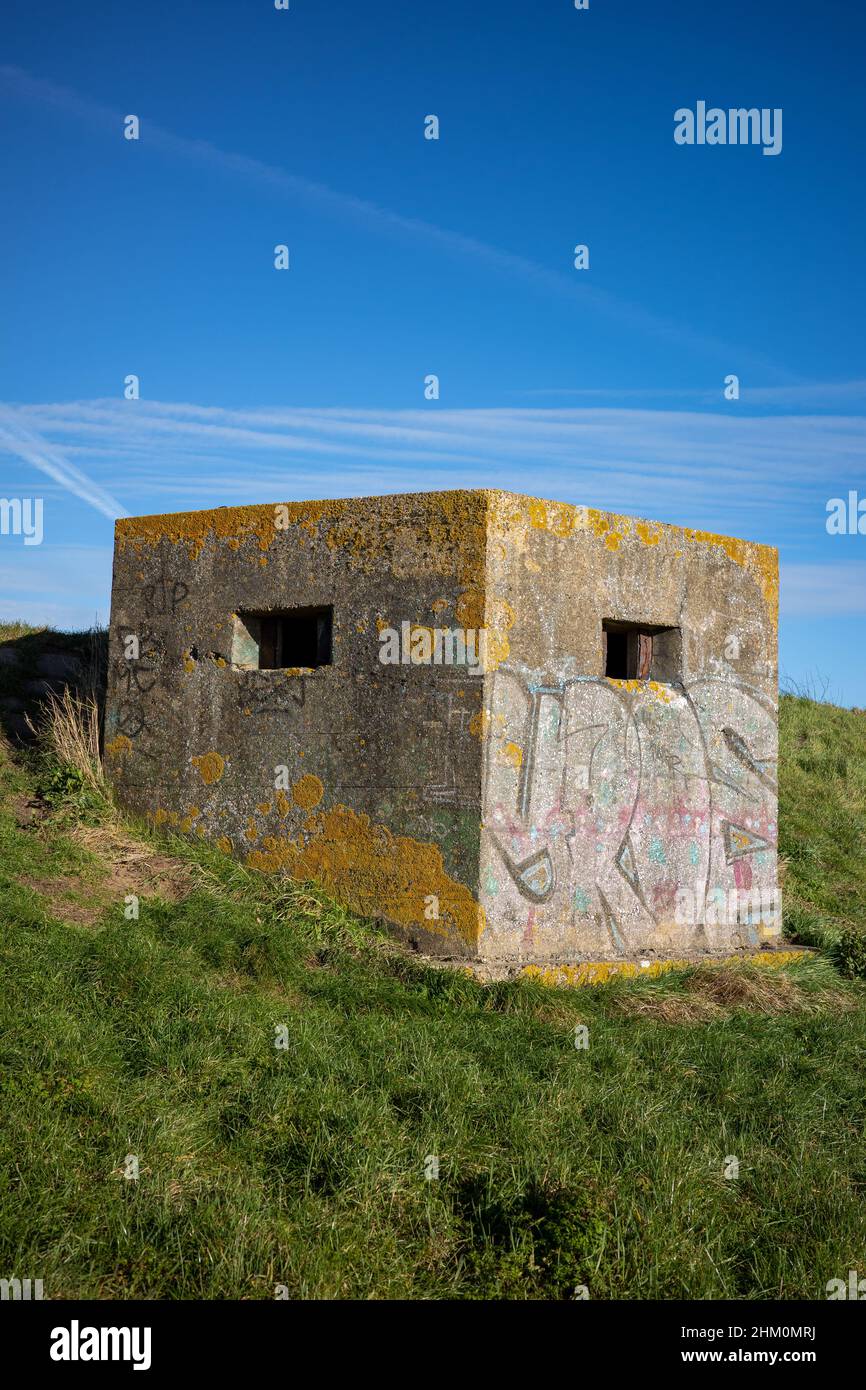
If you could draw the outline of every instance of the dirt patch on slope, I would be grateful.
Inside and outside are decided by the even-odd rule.
[[[170,902],[180,901],[193,890],[194,881],[186,866],[154,850],[116,826],[79,826],[69,832],[70,838],[98,859],[101,872],[94,883],[84,882],[76,875],[45,877],[20,876],[16,882],[35,891],[46,900],[53,916],[76,925],[94,925],[110,907],[123,907],[127,897],[134,895],[139,898],[157,897]]]
[[[134,892],[140,896],[156,895],[168,901],[177,901],[189,895],[195,885],[191,871],[181,862],[162,854],[116,825],[77,826],[70,835],[80,845],[103,861],[106,868],[106,879],[102,885],[108,896],[115,899]]]

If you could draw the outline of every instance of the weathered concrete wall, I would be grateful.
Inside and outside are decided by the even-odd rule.
[[[117,525],[110,644],[110,683],[106,730],[107,759],[120,802],[163,823],[210,839],[257,868],[320,881],[331,893],[363,914],[386,917],[427,951],[475,955],[479,936],[478,871],[482,747],[477,734],[484,678],[456,668],[381,664],[379,629],[408,621],[433,626],[466,625],[484,607],[485,496],[457,493],[243,508],[121,520]],[[238,611],[328,604],[334,607],[333,664],[313,670],[240,670],[231,668],[234,616]],[[140,638],[140,659],[127,660],[124,643],[131,635]]]
[[[492,496],[488,527],[487,607],[501,638],[499,669],[489,675],[485,701],[484,825],[481,862],[481,896],[487,923],[481,949],[487,960],[581,960],[754,947],[779,932],[776,863],[777,554],[773,548],[501,493]],[[605,679],[601,625],[606,619],[680,629],[682,639],[680,683]]]
[[[774,930],[772,923],[737,924],[713,907],[713,891],[775,889],[776,553],[765,547],[496,492],[478,491],[241,508],[123,520],[117,525],[106,743],[109,767],[121,802],[185,833],[207,837],[259,869],[315,879],[358,912],[386,919],[423,950],[496,962],[608,959],[755,946]],[[235,670],[232,643],[237,611],[334,605],[334,664],[312,670]],[[380,631],[404,625],[487,630],[487,672],[482,676],[456,666],[382,664]],[[660,681],[615,681],[603,676],[602,623],[608,619],[682,631]],[[129,636],[139,637],[139,659],[127,656]],[[682,909],[688,892],[696,899],[691,921]]]

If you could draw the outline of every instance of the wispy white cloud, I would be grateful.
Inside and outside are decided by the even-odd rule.
[[[866,418],[859,415],[764,415],[610,407],[384,410],[288,408],[234,409],[179,403],[111,400],[8,406],[3,417],[66,455],[72,452],[95,479],[105,478],[133,512],[244,502],[474,486],[495,486],[766,539],[824,537],[825,501],[857,484],[866,447]]]
[[[794,385],[755,387],[745,385],[741,387],[741,399],[748,405],[786,405],[800,410],[808,406],[833,405],[866,405],[866,379],[856,379],[842,382],[802,382]]]
[[[794,384],[796,376],[741,343],[735,346],[709,334],[658,315],[583,278],[576,279],[527,257],[423,219],[400,213],[369,200],[299,176],[255,158],[221,149],[208,141],[177,135],[137,112],[142,122],[141,146],[209,168],[291,198],[328,215],[361,222],[374,231],[400,235],[438,246],[447,252],[485,264],[492,271],[514,277],[577,307],[598,311],[632,331],[673,342],[689,350],[737,361],[740,365],[765,371]],[[0,80],[7,91],[20,98],[65,112],[115,136],[122,130],[123,114],[67,88],[9,64],[0,66]]]
[[[19,414],[0,404],[0,449],[16,457],[47,475],[67,491],[112,519],[125,513],[123,507],[103,488],[94,482],[66,458],[61,450],[23,423]]]
[[[801,410],[810,407],[833,406],[866,406],[866,378],[840,382],[801,382],[792,385],[756,387],[744,383],[740,384],[740,401],[743,407],[776,406]],[[723,394],[720,385],[711,390],[701,388],[687,389],[654,387],[580,388],[537,388],[513,394],[526,398],[569,399],[587,401],[629,401],[633,400],[656,401],[686,401],[716,408]]]
[[[62,459],[60,487],[70,487],[70,452],[85,467],[86,501],[104,497],[102,478],[137,513],[255,502],[479,486],[501,487],[764,540],[782,549],[782,614],[789,619],[866,616],[866,542],[857,537],[828,538],[825,527],[827,498],[844,495],[863,478],[866,417],[837,415],[755,416],[617,407],[408,411],[293,408],[234,409],[168,402],[108,400],[2,406],[0,416],[22,459]],[[0,549],[0,615],[78,627],[107,614],[111,546],[62,547]],[[124,510],[113,498],[98,510],[113,517]],[[75,575],[74,596],[68,594],[69,575]]]

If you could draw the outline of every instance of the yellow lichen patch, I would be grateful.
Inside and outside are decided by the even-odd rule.
[[[760,587],[768,613],[775,625],[778,619],[779,586],[778,557],[774,548],[746,541],[702,531],[687,529],[683,532],[687,542],[720,546],[731,560],[751,574]]]
[[[222,656],[216,656],[214,660],[217,667],[224,668],[228,665],[226,661]]]
[[[510,741],[503,746],[500,751],[500,756],[503,762],[516,769],[522,767],[523,757],[523,749],[518,745]]]
[[[263,815],[267,815],[271,809],[271,802],[263,802],[257,804],[257,811]]]
[[[115,528],[116,542],[121,548],[128,544],[156,546],[162,540],[187,544],[192,558],[196,558],[209,537],[224,541],[233,549],[238,549],[242,541],[251,538],[257,539],[261,551],[267,550],[277,535],[274,505],[219,508],[187,513],[179,513],[118,519]],[[306,504],[291,504],[289,509],[301,507]]]
[[[662,529],[659,525],[642,521],[638,521],[635,525],[635,532],[639,540],[643,543],[647,545],[653,546],[658,544],[662,535]]]
[[[295,805],[305,810],[312,810],[318,805],[322,798],[324,790],[321,780],[313,774],[305,774],[293,785],[292,794]]]
[[[186,833],[190,831],[194,823],[201,815],[200,809],[192,805],[188,810],[186,816],[180,821],[180,829]]]
[[[693,968],[697,962],[682,957],[653,961],[645,966],[636,961],[588,962],[546,966],[528,965],[521,971],[523,975],[553,987],[591,985],[602,984],[614,977],[627,978],[643,977],[654,978],[671,971]],[[724,967],[746,964],[769,968],[780,968],[807,958],[807,952],[793,950],[757,952],[746,955],[728,957],[718,961],[710,960],[706,963]]]
[[[278,790],[275,801],[277,811],[280,817],[284,818],[288,815],[291,808],[291,804],[284,790]]]
[[[625,679],[621,678],[605,677],[606,683],[615,688],[631,693],[646,692],[662,703],[667,704],[673,703],[674,693],[671,688],[657,681],[635,678]]]
[[[778,564],[776,551],[771,547],[711,533],[604,512],[595,509],[494,492],[489,507],[491,536],[524,553],[527,533],[533,528],[543,527],[550,533],[563,537],[577,530],[589,530],[611,551],[619,549],[624,538],[632,537],[644,545],[655,546],[664,540],[670,542],[672,559],[682,558],[683,552],[676,547],[678,540],[720,546],[729,558],[753,576],[759,586],[771,620],[776,623],[778,612]]]
[[[198,770],[205,784],[211,785],[219,781],[224,773],[225,762],[220,754],[213,751],[203,755],[193,756],[191,760]]]
[[[492,594],[488,599],[485,618],[487,626],[495,632],[504,632],[513,628],[516,615],[513,607],[505,598]]]
[[[641,688],[642,682],[637,679],[627,679],[608,677],[604,677],[608,684],[616,688],[630,692],[636,691]]]
[[[158,828],[164,824],[177,825],[179,821],[178,813],[161,808],[157,808],[152,817],[154,826]]]
[[[663,703],[672,703],[673,699],[673,693],[665,684],[650,680],[645,683],[645,688],[649,691],[659,700]]]
[[[468,888],[447,876],[439,847],[397,835],[347,807],[339,805],[309,818],[307,839],[281,839],[276,850],[254,850],[246,857],[250,866],[270,872],[285,871],[298,880],[314,880],[354,910],[363,915],[384,916],[401,926],[422,929],[447,937],[455,934],[474,950],[484,923],[483,911]],[[431,894],[439,899],[439,920],[428,920],[424,913]]]
[[[258,839],[258,829],[252,817],[249,817],[247,824],[247,828],[244,834],[246,840],[253,843]]]
[[[503,634],[488,632],[486,642],[486,655],[485,670],[489,672],[495,671],[508,659],[510,652],[510,639]]]
[[[594,509],[587,509],[586,514],[586,518],[589,528],[597,537],[602,538],[611,530],[611,519],[607,514]]]
[[[116,529],[118,545],[155,546],[161,541],[186,542],[195,557],[210,537],[232,544],[255,538],[261,551],[267,551],[277,536],[292,532],[297,542],[304,536],[345,553],[351,567],[373,572],[387,555],[406,573],[435,573],[463,578],[483,564],[484,528],[487,496],[483,491],[458,490],[414,498],[407,508],[407,499],[349,499],[214,509],[205,512],[122,519]],[[394,549],[394,533],[410,525],[415,543]]]
[[[190,673],[194,672],[196,668],[196,664],[188,649],[183,652],[183,666],[186,673]]]
[[[507,600],[497,595],[485,595],[484,600],[485,607],[484,620],[485,625],[484,662],[485,671],[494,671],[507,660],[510,652],[510,640],[507,634],[513,628],[516,616],[513,608]]]
[[[489,530],[491,540],[505,540],[523,552],[528,531],[540,528],[560,538],[588,528],[612,550],[630,534],[645,545],[656,545],[665,537],[674,543],[683,530],[590,509],[490,490],[457,490],[417,498],[353,499],[213,509],[200,512],[120,519],[116,526],[117,546],[154,547],[162,541],[186,543],[195,557],[210,537],[236,549],[246,540],[257,541],[260,552],[267,552],[277,536],[292,531],[295,537],[307,536],[345,553],[350,567],[372,572],[386,557],[399,575],[434,573],[455,578],[468,589],[479,590]],[[687,535],[692,542],[720,545],[732,559],[753,573],[774,616],[777,593],[776,553],[770,548],[694,530]],[[395,546],[394,537],[402,531],[412,536],[412,543]],[[465,626],[479,627],[481,623],[464,621]]]
[[[485,618],[486,596],[484,592],[476,589],[463,592],[458,598],[455,607],[455,615],[459,624],[468,629],[478,630],[484,626]]]
[[[493,515],[493,524],[496,530],[521,551],[525,548],[525,537],[527,528],[538,527],[541,516],[546,517],[543,529],[559,539],[567,539],[577,531],[590,530],[601,539],[605,539],[610,548],[616,548],[622,535],[628,535],[631,519],[611,516],[596,510],[561,502],[540,502],[536,499],[516,498],[512,495],[508,499],[511,507],[516,499],[521,504],[518,510],[506,513],[501,506]],[[620,534],[616,539],[610,539],[617,529]],[[535,562],[530,562],[526,567],[532,569]]]
[[[197,512],[122,518],[115,525],[117,551],[131,550],[137,554],[167,544],[185,548],[194,561],[206,546],[255,549],[265,559],[273,543],[328,547],[347,572],[380,573],[384,567],[400,579],[437,575],[466,590],[483,587],[490,492],[476,489],[392,497],[337,499],[325,501],[217,508]],[[465,626],[482,627],[482,618]]]
[[[605,983],[615,976],[630,978],[641,975],[652,979],[671,970],[688,968],[689,962],[684,959],[671,959],[663,961],[655,961],[644,967],[633,961],[607,962],[583,962],[573,965],[569,964],[545,966],[529,965],[522,970],[523,975],[552,987],[575,986]]]
[[[470,718],[469,725],[469,733],[482,740],[487,737],[490,726],[490,713],[483,709],[478,711]]]
[[[557,504],[548,508],[548,529],[556,536],[564,538],[571,534],[575,528],[578,514],[575,508],[567,504]]]
[[[230,839],[226,836],[221,836],[217,841],[217,847],[224,853],[229,855],[232,851],[232,845]]]
[[[118,734],[115,738],[106,743],[105,748],[111,759],[118,761],[131,754],[133,747],[132,741],[125,734]]]

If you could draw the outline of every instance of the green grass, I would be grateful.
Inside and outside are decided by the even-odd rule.
[[[46,629],[23,622],[22,621],[0,621],[0,642],[15,640],[22,637],[44,632]]]
[[[782,697],[780,707],[780,854],[785,861],[784,898],[786,924],[789,933],[806,944],[821,946],[843,964],[847,960],[858,973],[866,975],[866,953],[863,946],[866,923],[866,714],[788,695]]]
[[[701,971],[568,992],[525,981],[484,987],[463,974],[427,968],[311,889],[259,877],[204,847],[169,841],[187,876],[185,895],[173,903],[144,895],[139,921],[125,921],[120,893],[91,925],[73,925],[60,894],[43,886],[62,878],[91,900],[114,866],[74,838],[75,802],[23,828],[13,810],[32,794],[34,767],[0,750],[0,1090],[0,1274],[44,1279],[46,1297],[273,1298],[276,1284],[301,1298],[568,1299],[584,1284],[592,1298],[823,1298],[826,1282],[866,1263],[866,1155],[862,1119],[866,997],[861,980],[844,978],[825,952],[782,971],[731,971],[735,997],[722,1007]],[[798,924],[829,946],[864,903],[863,818],[866,760],[860,716],[787,700],[783,705],[783,837]],[[122,1176],[130,1153],[140,1161],[138,1181]],[[739,1179],[723,1176],[728,1155],[739,1158]],[[588,1025],[589,1048],[574,1046],[578,1023]],[[424,1178],[428,1155],[438,1156],[439,1178]],[[285,1051],[274,1046],[278,1024],[288,1031]],[[86,813],[97,826],[105,813],[90,803]]]

